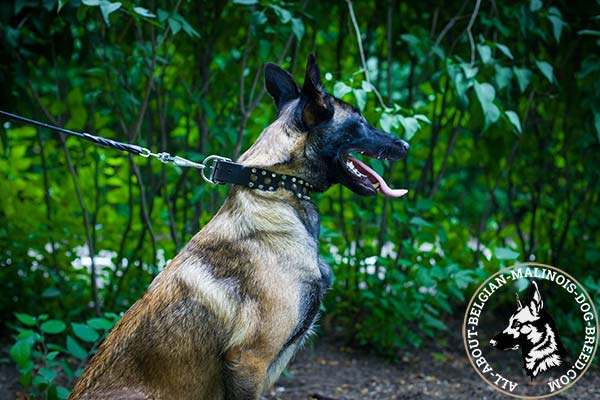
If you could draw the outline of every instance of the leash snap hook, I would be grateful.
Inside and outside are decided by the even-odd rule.
[[[201,171],[202,178],[207,182],[213,184],[218,185],[224,183],[214,180],[214,176],[218,162],[223,161],[232,161],[228,158],[215,155],[211,155],[204,159],[203,163],[204,167]],[[209,170],[207,176],[207,169]]]

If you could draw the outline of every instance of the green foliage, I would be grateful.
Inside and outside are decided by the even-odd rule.
[[[1,8],[0,108],[48,122],[200,161],[210,153],[236,158],[274,117],[276,111],[261,86],[264,61],[277,61],[300,77],[307,54],[316,51],[326,89],[361,109],[369,122],[411,141],[408,160],[394,163],[372,159],[368,162],[394,187],[406,187],[410,193],[402,199],[362,198],[339,186],[314,197],[322,214],[321,252],[334,267],[335,282],[325,301],[326,328],[391,355],[453,326],[475,286],[491,273],[516,261],[534,260],[560,266],[585,283],[592,296],[598,301],[600,225],[597,188],[600,174],[600,75],[598,2],[518,2],[500,7],[484,2],[471,24],[461,0],[439,4],[353,2],[364,51],[364,66],[346,2],[224,1],[139,3],[91,1],[3,2]],[[104,310],[119,313],[131,305],[178,250],[216,213],[228,188],[207,186],[197,172],[125,155],[70,138],[65,141],[50,131],[3,121],[0,125],[0,318],[7,324],[18,324],[18,336],[10,352],[28,386],[40,396],[63,396],[70,383],[53,384],[64,375],[70,381],[115,320],[101,317]],[[567,327],[574,316],[565,312],[556,323]]]
[[[48,314],[41,314],[36,317],[25,314],[15,314],[19,323],[14,326],[16,333],[13,337],[14,342],[9,351],[10,357],[15,363],[19,371],[19,383],[36,399],[45,399],[49,400],[66,399],[70,392],[70,388],[74,381],[83,372],[84,362],[96,352],[98,346],[112,328],[118,319],[117,315],[113,313],[105,313],[103,318],[90,319],[85,323],[72,324],[72,332],[78,337],[88,343],[79,342],[66,331],[67,325],[61,320],[50,320]]]

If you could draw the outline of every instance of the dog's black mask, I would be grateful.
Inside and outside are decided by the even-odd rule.
[[[356,108],[325,92],[322,86],[319,68],[312,54],[308,60],[304,86],[300,89],[291,75],[275,64],[267,64],[265,70],[265,79],[266,89],[276,102],[279,117],[284,107],[295,107],[286,116],[297,131],[306,135],[302,160],[304,177],[320,191],[324,190],[333,184],[340,183],[361,195],[374,195],[378,192],[391,197],[399,197],[407,193],[406,189],[391,189],[383,179],[364,162],[351,155],[356,152],[368,157],[391,160],[398,160],[406,156],[409,146],[405,141],[389,133],[377,129],[370,125]]]

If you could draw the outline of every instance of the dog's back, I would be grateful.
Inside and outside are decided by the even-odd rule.
[[[232,372],[247,375],[247,380],[274,381],[281,371],[276,366],[269,372],[276,378],[256,375],[256,371],[236,371],[236,366],[242,365],[242,348],[253,348],[264,354],[256,354],[255,364],[276,358],[302,317],[299,313],[311,304],[299,306],[303,298],[309,298],[314,287],[320,291],[322,276],[318,268],[316,239],[309,234],[301,217],[303,212],[282,201],[273,201],[274,193],[258,193],[235,188],[216,217],[193,238],[177,257],[158,275],[145,294],[121,319],[94,358],[72,394],[72,398],[137,398],[218,399],[223,397],[222,386]],[[255,365],[256,369],[268,370],[269,365]],[[239,391],[247,390],[240,385]]]

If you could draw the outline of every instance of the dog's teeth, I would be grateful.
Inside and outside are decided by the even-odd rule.
[[[373,186],[375,189],[379,189],[380,185],[380,184],[379,182],[375,182],[374,184],[373,182]]]
[[[347,159],[346,164],[348,167],[352,172],[354,174],[359,177],[365,177],[367,176],[358,171],[352,161],[348,160]]]

